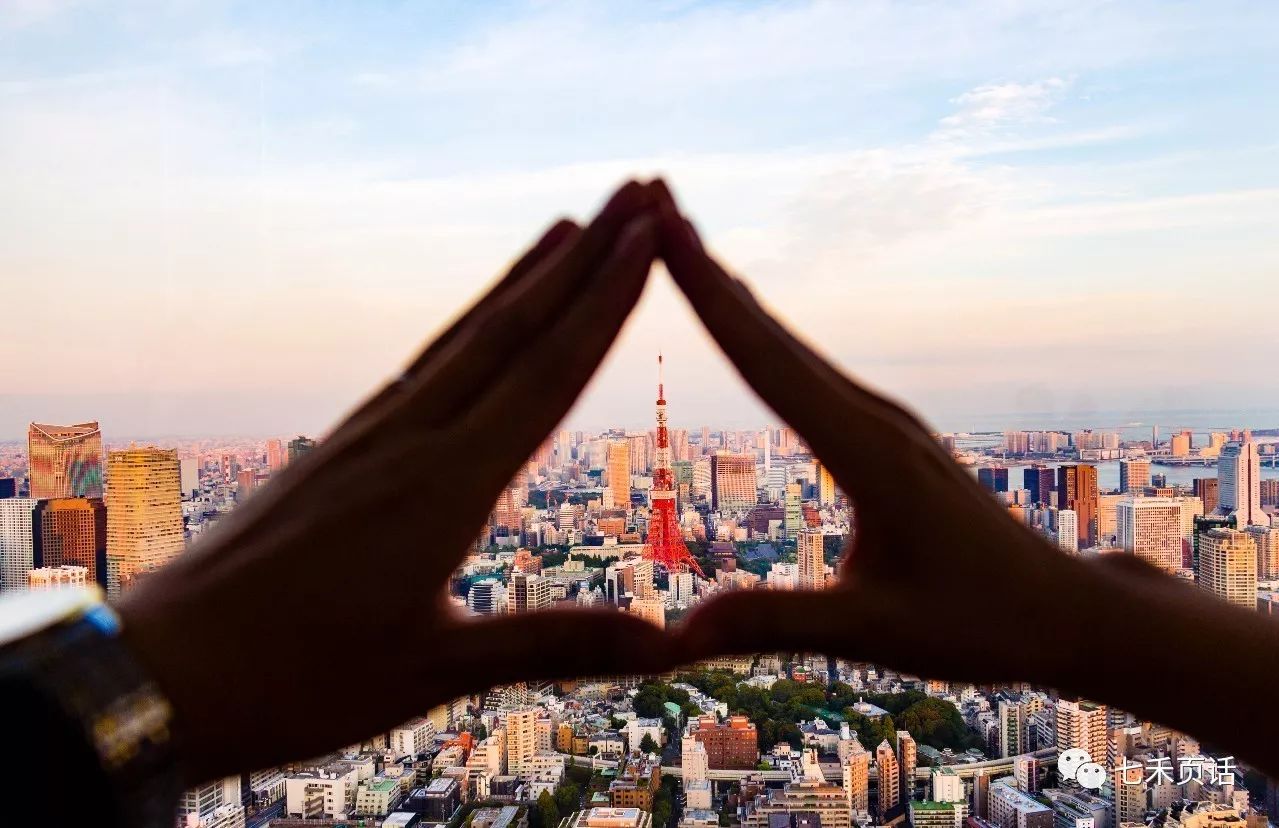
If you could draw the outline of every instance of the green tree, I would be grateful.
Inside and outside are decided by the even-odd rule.
[[[640,750],[645,753],[659,753],[660,747],[649,733],[645,733],[639,744]]]
[[[549,791],[543,790],[539,796],[537,802],[537,814],[540,820],[540,828],[556,828],[559,823],[559,811],[554,798]]]
[[[555,801],[560,817],[567,817],[578,809],[581,799],[581,788],[573,782],[567,782],[557,789],[554,796]]]

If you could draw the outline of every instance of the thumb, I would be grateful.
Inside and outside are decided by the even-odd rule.
[[[820,652],[833,655],[849,655],[854,648],[853,633],[856,627],[857,604],[839,590],[756,591],[734,592],[711,600],[694,611],[678,636],[679,657],[685,661],[694,661],[718,655],[778,651]]]

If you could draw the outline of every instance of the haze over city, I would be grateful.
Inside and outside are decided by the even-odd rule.
[[[946,429],[978,414],[1117,412],[1125,423],[1171,410],[1218,408],[1205,383],[1228,384],[1236,410],[1279,409],[1279,391],[1263,383],[1279,341],[1273,321],[1277,253],[1265,236],[1279,216],[1276,108],[1256,105],[1275,88],[1276,23],[1263,6],[1072,3],[846,4],[374,4],[317,10],[300,19],[267,5],[22,2],[0,12],[0,148],[0,270],[10,275],[0,369],[0,439],[21,439],[29,419],[71,423],[95,417],[114,435],[319,433],[399,366],[558,214],[584,215],[626,174],[667,173],[712,245],[783,317],[847,369],[910,401]],[[683,405],[679,422],[747,426],[771,419],[723,361],[664,277],[658,279],[570,422],[585,427],[640,423],[656,349],[665,348]]]

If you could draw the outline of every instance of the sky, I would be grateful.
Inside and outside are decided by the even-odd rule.
[[[666,175],[710,245],[784,321],[850,374],[909,403],[947,430],[997,414],[1027,418],[1128,417],[1171,409],[1275,410],[1278,427],[1279,180],[1279,11],[1273,4],[982,0],[975,2],[430,2],[366,3],[8,0],[0,4],[0,439],[21,437],[29,421],[101,420],[106,436],[323,433],[481,292],[556,215],[587,216],[625,176]],[[657,350],[665,351],[671,422],[751,427],[774,420],[715,348],[665,274],[657,273],[619,342],[567,421],[572,427],[651,426]]]

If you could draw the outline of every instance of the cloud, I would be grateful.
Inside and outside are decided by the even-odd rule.
[[[1053,120],[1046,113],[1057,101],[1069,85],[1068,81],[1055,77],[1031,83],[1017,83],[987,84],[969,90],[951,101],[959,107],[955,113],[942,119],[938,136],[946,138],[957,138],[985,135],[1003,128],[1048,123]]]

